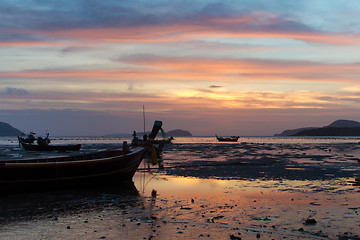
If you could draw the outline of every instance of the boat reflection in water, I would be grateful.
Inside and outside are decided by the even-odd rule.
[[[130,182],[122,183],[121,186],[102,186],[73,189],[51,191],[32,193],[23,193],[0,196],[0,227],[9,224],[16,224],[20,221],[32,221],[44,219],[51,221],[56,221],[61,217],[74,216],[77,214],[88,214],[92,212],[97,213],[105,209],[110,209],[117,210],[137,206],[142,206],[142,200],[137,189],[132,181]]]

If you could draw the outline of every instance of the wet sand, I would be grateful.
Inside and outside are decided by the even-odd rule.
[[[58,192],[52,196],[63,197],[55,200],[50,197],[46,199],[46,194],[33,194],[26,204],[25,195],[13,196],[9,199],[19,199],[7,202],[10,208],[2,212],[0,239],[241,239],[358,239],[360,231],[360,200],[360,188],[347,183],[347,179],[320,181],[252,181],[201,179],[168,176],[159,174],[137,173],[134,179],[137,191],[119,192],[115,190],[86,192]],[[311,222],[307,219],[314,219],[316,223]]]
[[[149,171],[140,171],[136,173],[133,184],[118,188],[57,191],[47,193],[23,194],[0,197],[0,239],[175,239],[360,239],[360,185],[349,182],[359,175],[359,160],[360,152],[357,143],[285,144],[264,143],[224,144],[184,144],[172,145],[165,153],[165,168],[161,170],[153,168]]]

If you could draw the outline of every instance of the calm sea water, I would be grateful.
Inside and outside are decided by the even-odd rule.
[[[352,137],[241,137],[238,142],[233,143],[219,142],[213,137],[179,137],[174,140],[172,144],[167,145],[163,154],[162,161],[164,168],[162,172],[167,174],[183,176],[191,176],[204,178],[249,179],[305,179],[359,176],[360,144],[360,138]],[[130,142],[131,138],[97,137],[56,137],[52,139],[52,144],[83,144],[80,152],[65,153],[61,152],[27,152],[20,147],[15,137],[9,138],[0,138],[0,159],[8,159],[42,157],[75,154],[106,149],[120,148],[124,140]],[[155,170],[157,166],[149,166]],[[144,165],[139,168],[149,167]]]

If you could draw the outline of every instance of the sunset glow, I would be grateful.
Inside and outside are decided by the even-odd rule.
[[[22,130],[39,130],[51,129],[54,135],[101,135],[115,133],[128,133],[142,128],[142,106],[146,106],[148,126],[156,119],[164,121],[165,130],[184,129],[196,135],[212,135],[216,132],[226,135],[271,135],[286,129],[311,126],[322,126],[338,119],[360,120],[360,59],[359,2],[354,0],[346,1],[327,0],[286,2],[280,1],[229,1],[223,2],[209,1],[195,2],[171,1],[167,2],[117,1],[87,1],[65,2],[60,6],[52,1],[40,3],[36,1],[5,1],[0,4],[0,65],[0,119]],[[68,119],[63,123],[76,118],[73,126],[38,121],[37,117],[45,116]],[[101,124],[106,122],[108,128],[99,130],[87,127],[83,119]],[[25,116],[32,120],[24,121]]]

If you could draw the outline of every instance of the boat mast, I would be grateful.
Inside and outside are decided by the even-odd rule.
[[[144,136],[146,134],[145,129],[145,109],[143,104],[143,124],[144,132]]]

